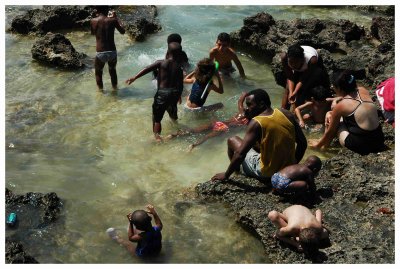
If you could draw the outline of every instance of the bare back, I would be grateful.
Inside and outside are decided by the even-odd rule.
[[[288,225],[284,228],[287,230],[298,231],[302,228],[308,228],[312,227],[317,228],[322,228],[322,224],[318,221],[315,215],[307,208],[301,205],[294,205],[285,209],[282,214],[286,217]]]
[[[183,89],[183,71],[180,64],[176,61],[175,61],[170,58],[170,59],[163,60],[160,62],[159,69],[158,81],[160,89],[161,88],[175,88],[181,90]]]
[[[96,36],[96,52],[109,51],[115,51],[116,49],[114,38],[114,32],[116,27],[121,34],[125,33],[124,29],[120,25],[117,19],[113,17],[108,17],[102,14],[97,17],[91,20],[91,33]]]

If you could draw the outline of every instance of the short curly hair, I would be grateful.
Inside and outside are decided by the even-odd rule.
[[[305,228],[300,231],[299,236],[299,240],[300,244],[304,250],[305,251],[311,253],[309,252],[314,252],[318,250],[322,230],[320,229],[312,227],[310,228]]]

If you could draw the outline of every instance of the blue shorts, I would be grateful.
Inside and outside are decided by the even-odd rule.
[[[106,63],[113,60],[116,60],[117,56],[117,51],[104,51],[102,52],[97,52],[96,54],[96,58],[97,58],[104,63]]]
[[[292,181],[292,180],[288,178],[283,176],[279,173],[275,173],[271,178],[272,187],[275,189],[280,190],[285,190]]]

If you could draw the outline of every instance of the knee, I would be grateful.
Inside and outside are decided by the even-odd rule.
[[[268,214],[268,218],[271,219],[269,220],[273,222],[279,219],[279,213],[277,211],[273,210],[274,211],[270,211]]]
[[[233,148],[231,147],[239,140],[237,139],[241,139],[237,136],[234,136],[227,139],[227,144],[229,148]]]

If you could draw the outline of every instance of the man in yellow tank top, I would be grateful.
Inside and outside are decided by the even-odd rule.
[[[230,163],[226,171],[213,176],[211,180],[222,180],[229,179],[230,175],[235,171],[239,171],[241,163],[244,173],[248,176],[260,179],[270,184],[270,177],[275,173],[285,167],[299,162],[302,158],[305,152],[307,145],[307,141],[300,127],[296,121],[293,114],[286,110],[282,109],[272,109],[268,93],[262,89],[256,89],[248,93],[245,101],[247,106],[245,110],[245,117],[250,121],[243,139],[237,136],[232,137],[228,139],[228,155],[230,159]]]

